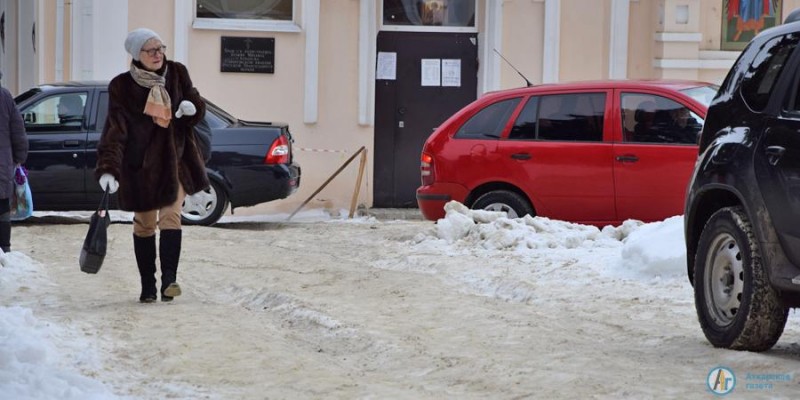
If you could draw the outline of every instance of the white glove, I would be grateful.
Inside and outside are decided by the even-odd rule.
[[[179,105],[178,109],[175,114],[176,118],[180,118],[185,115],[188,116],[192,116],[196,114],[196,108],[194,104],[187,100],[183,100]]]
[[[100,177],[99,181],[100,187],[104,190],[108,187],[110,193],[114,193],[118,190],[119,186],[118,181],[114,178],[115,177],[107,172]]]

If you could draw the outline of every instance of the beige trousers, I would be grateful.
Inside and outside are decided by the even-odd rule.
[[[156,227],[160,230],[176,230],[181,229],[181,212],[183,203],[185,196],[185,192],[181,185],[179,185],[178,194],[175,202],[159,209],[141,212],[135,212],[133,220],[134,234],[139,237],[149,237],[156,234]]]

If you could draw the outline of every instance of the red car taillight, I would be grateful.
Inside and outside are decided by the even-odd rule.
[[[264,160],[264,164],[286,164],[290,162],[290,149],[288,140],[286,136],[281,135],[273,142]]]
[[[434,171],[433,165],[434,161],[432,156],[428,154],[423,152],[421,155],[421,162],[420,167],[422,186],[433,184],[435,180]]]

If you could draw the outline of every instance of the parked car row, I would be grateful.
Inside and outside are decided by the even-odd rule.
[[[15,100],[23,116],[29,140],[30,150],[26,164],[36,211],[95,210],[103,194],[93,174],[97,160],[96,149],[106,118],[108,106],[107,82],[71,82],[35,87],[17,96]],[[301,168],[294,160],[291,149],[292,139],[288,125],[279,123],[242,121],[232,116],[209,101],[204,121],[212,133],[211,156],[206,167],[212,186],[207,190],[186,198],[183,206],[182,219],[185,224],[211,225],[217,221],[228,208],[250,206],[287,197],[297,190],[300,184]]]
[[[658,80],[654,81],[606,81],[543,85],[489,93],[459,111],[438,127],[425,143],[421,157],[421,185],[417,191],[418,205],[425,218],[435,220],[444,216],[443,206],[447,201],[456,200],[472,208],[505,211],[512,217],[534,215],[593,225],[618,224],[627,219],[655,221],[682,213],[687,184],[697,156],[697,144],[708,106],[717,89],[715,85],[703,82]]]

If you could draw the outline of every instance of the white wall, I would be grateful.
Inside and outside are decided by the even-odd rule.
[[[69,79],[78,80],[108,80],[127,69],[127,56],[123,44],[128,32],[128,14],[119,10],[128,10],[128,0],[73,0],[71,48],[72,52],[72,75]]]
[[[21,1],[18,5],[18,17],[19,35],[17,35],[17,41],[18,53],[16,58],[18,71],[17,81],[18,89],[20,93],[36,85],[37,81],[37,57],[34,51],[33,27],[37,17],[36,12],[36,3],[32,1]],[[36,35],[39,35],[39,28],[37,25],[36,30]]]

